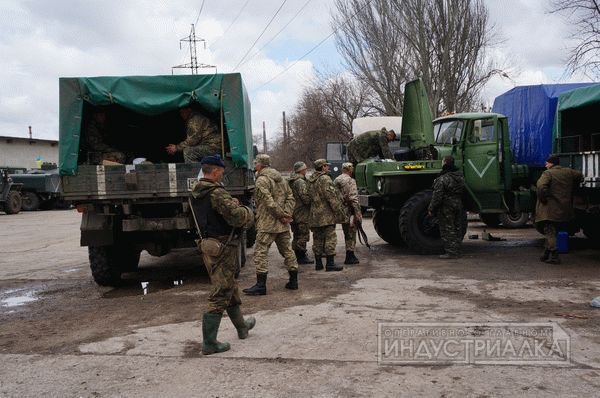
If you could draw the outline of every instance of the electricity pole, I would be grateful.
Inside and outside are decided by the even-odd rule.
[[[204,63],[198,64],[197,55],[196,42],[203,42],[204,46],[204,49],[206,49],[206,40],[201,38],[200,39],[196,38],[195,30],[195,26],[193,23],[191,26],[190,34],[184,38],[180,39],[180,50],[182,47],[182,43],[189,43],[190,63],[178,65],[172,67],[172,75],[174,69],[191,69],[191,75],[198,74],[198,69],[203,68],[215,68],[215,72],[217,68],[215,65],[202,64]]]

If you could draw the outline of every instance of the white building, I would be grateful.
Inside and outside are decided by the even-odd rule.
[[[58,164],[58,141],[54,140],[18,137],[0,136],[0,166],[32,168],[40,168],[41,164],[45,162]]]

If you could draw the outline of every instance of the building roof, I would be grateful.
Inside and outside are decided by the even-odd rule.
[[[22,137],[0,136],[0,142],[7,142],[5,143],[17,142],[33,144],[38,143],[47,143],[51,145],[51,146],[55,146],[58,145],[58,140],[43,139],[37,138]]]

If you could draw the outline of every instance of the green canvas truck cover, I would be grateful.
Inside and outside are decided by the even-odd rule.
[[[118,105],[130,110],[144,115],[153,116],[195,104],[210,112],[218,113],[222,102],[223,117],[233,162],[235,167],[251,168],[252,141],[250,107],[249,98],[239,73],[229,74],[161,76],[91,77],[59,78],[60,106],[59,123],[59,169],[61,175],[75,175],[77,170],[83,111],[85,101],[94,106]]]
[[[597,132],[597,121],[598,109],[600,109],[600,84],[591,86],[580,88],[560,94],[557,107],[553,133],[553,139],[560,138],[582,132]],[[571,115],[570,120],[567,120],[569,112]]]

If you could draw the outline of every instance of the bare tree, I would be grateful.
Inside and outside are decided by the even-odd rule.
[[[577,71],[581,71],[592,77],[600,77],[600,1],[594,0],[552,0],[552,12],[563,14],[566,18],[573,26],[573,33],[572,38],[577,42],[576,46],[572,48],[568,60],[568,70],[571,74]]]
[[[491,46],[494,37],[487,10],[482,0],[336,0],[338,12],[333,18],[334,24],[337,28],[336,43],[351,71],[368,84],[376,91],[385,107],[386,115],[401,114],[402,84],[416,77],[422,78],[429,92],[432,110],[439,113],[472,110],[477,106],[481,89],[494,74],[503,72],[487,59],[486,49]]]

